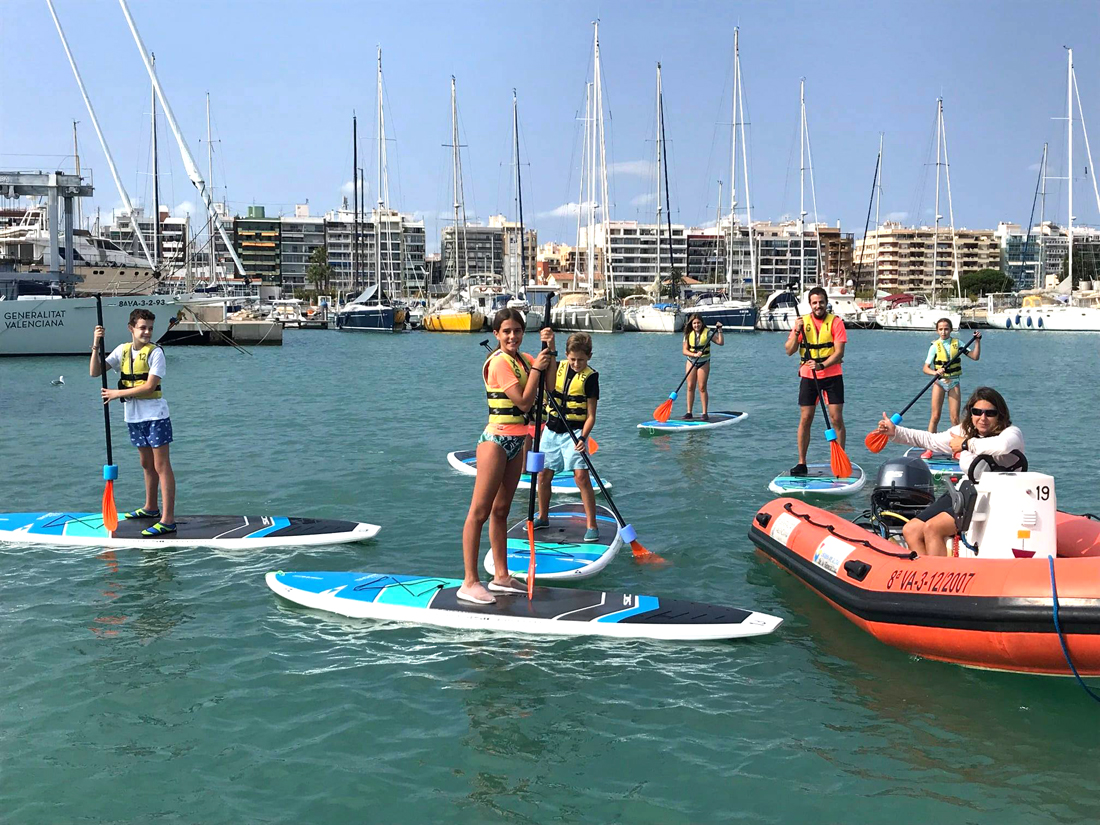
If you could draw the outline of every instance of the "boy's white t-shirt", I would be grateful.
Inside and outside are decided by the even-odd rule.
[[[169,409],[166,399],[162,398],[153,399],[129,398],[123,405],[125,423],[131,423],[159,420],[169,418]],[[166,371],[166,360],[162,348],[157,346],[149,356],[149,374],[157,376],[163,381]],[[111,369],[119,371],[123,353],[126,347],[133,347],[132,342],[127,342],[117,347],[107,356],[106,361]],[[133,350],[132,357],[140,350],[139,346]]]

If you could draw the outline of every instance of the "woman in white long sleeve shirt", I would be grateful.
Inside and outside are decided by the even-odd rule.
[[[963,421],[945,432],[933,433],[894,425],[885,413],[878,426],[879,432],[887,432],[893,442],[943,453],[958,454],[961,471],[967,472],[978,455],[986,455],[1005,467],[1012,467],[1018,460],[1013,451],[1025,452],[1022,430],[1011,424],[1007,403],[997,391],[989,387],[978,387],[967,402]],[[904,526],[903,535],[908,547],[919,554],[947,555],[946,541],[956,533],[950,495],[944,495]]]

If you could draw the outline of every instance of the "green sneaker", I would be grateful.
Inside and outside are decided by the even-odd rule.
[[[153,526],[142,531],[141,535],[144,537],[156,537],[176,532],[176,523],[166,524],[158,521]]]
[[[594,542],[599,540],[599,533],[598,528],[588,528],[585,533],[583,540],[586,542]]]
[[[122,519],[153,518],[159,519],[161,513],[159,509],[153,510],[148,510],[142,507],[134,511],[123,514]]]

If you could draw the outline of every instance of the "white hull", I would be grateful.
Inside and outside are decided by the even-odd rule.
[[[678,309],[660,309],[650,306],[643,306],[630,308],[623,310],[623,331],[655,332],[660,333],[677,333],[683,331],[684,321],[684,314]]]
[[[935,331],[937,321],[946,318],[950,320],[954,329],[959,329],[961,322],[960,313],[946,309],[921,305],[921,306],[878,310],[876,314],[877,323],[882,329]]]
[[[793,327],[793,323],[796,318],[800,317],[800,313],[794,308],[786,308],[781,310],[762,310],[758,313],[756,325],[756,329],[764,331],[790,331]]]
[[[554,307],[551,311],[551,320],[554,327],[563,331],[577,331],[597,333],[609,333],[621,331],[622,327],[622,319],[621,314],[616,308],[592,308],[585,306],[574,306],[570,305],[563,308]]]
[[[97,322],[95,297],[80,298],[37,298],[0,301],[0,356],[65,355],[89,355],[93,330]],[[146,295],[142,296],[112,296],[102,298],[107,350],[126,340],[129,315],[136,308],[148,308],[156,317],[153,336],[154,341],[167,331],[169,319],[175,316],[181,307],[190,303],[185,296],[165,295]]]
[[[1100,307],[1058,306],[1051,305],[1000,310],[987,315],[987,323],[991,328],[1021,331],[1051,331],[1100,332]]]

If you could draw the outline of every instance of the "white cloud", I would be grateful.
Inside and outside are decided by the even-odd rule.
[[[637,207],[645,206],[653,203],[656,201],[656,197],[655,193],[647,193],[635,196],[630,202],[631,205]]]
[[[648,177],[652,176],[655,172],[656,167],[655,162],[648,160],[634,160],[612,163],[608,168],[609,174],[629,176]]]
[[[588,202],[580,203],[570,202],[559,206],[549,211],[537,213],[535,217],[540,218],[565,217],[578,215],[582,209],[587,208]]]
[[[1032,164],[1027,167],[1027,171],[1034,172],[1038,172],[1041,168],[1041,163],[1037,162]]]
[[[887,221],[902,222],[908,218],[909,214],[907,211],[895,211],[887,214],[886,219]]]
[[[196,210],[195,204],[192,201],[186,200],[177,205],[172,211],[172,215],[176,217],[193,216]]]
[[[352,197],[354,188],[354,185],[352,181],[346,181],[340,188],[340,192],[342,196]]]

